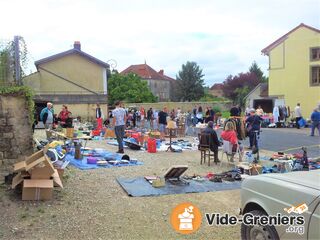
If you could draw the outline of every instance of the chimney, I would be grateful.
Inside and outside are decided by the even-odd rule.
[[[74,44],[74,49],[81,51],[81,45],[80,41],[75,41]]]
[[[164,75],[164,70],[162,68],[159,72],[159,74]]]

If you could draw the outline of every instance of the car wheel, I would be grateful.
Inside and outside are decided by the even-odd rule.
[[[277,232],[274,226],[270,226],[268,225],[264,226],[260,225],[255,225],[249,226],[251,225],[246,225],[242,223],[241,228],[241,239],[244,240],[265,240],[270,239],[275,240],[279,240],[279,237]],[[266,215],[264,211],[258,210],[254,210],[248,213],[258,216]]]

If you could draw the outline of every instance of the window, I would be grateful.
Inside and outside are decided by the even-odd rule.
[[[315,61],[320,60],[320,47],[314,47],[316,48],[311,48],[310,51],[310,59],[311,61]]]
[[[311,86],[320,86],[320,66],[312,66],[311,69]]]

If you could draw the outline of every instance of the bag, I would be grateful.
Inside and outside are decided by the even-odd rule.
[[[249,133],[252,129],[252,125],[250,124],[249,124],[246,129],[247,133]]]
[[[306,120],[303,118],[301,118],[298,122],[298,123],[300,127],[304,127],[306,124]]]

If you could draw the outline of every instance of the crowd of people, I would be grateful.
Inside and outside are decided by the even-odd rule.
[[[130,128],[144,128],[159,131],[161,140],[165,140],[165,134],[166,126],[169,120],[175,121],[177,125],[184,124],[186,133],[189,128],[198,124],[206,124],[206,128],[202,131],[212,135],[212,144],[211,149],[215,154],[221,141],[217,141],[214,126],[218,125],[220,116],[210,107],[206,107],[204,111],[201,105],[195,106],[188,111],[184,112],[179,108],[170,110],[166,107],[160,110],[150,108],[146,110],[142,107],[138,108],[125,109],[122,101],[116,101],[114,110],[109,112],[104,122],[104,114],[99,104],[96,105],[95,115],[98,128],[107,127],[114,127],[115,132],[119,145],[119,153],[123,153],[123,146],[122,141],[125,129]],[[257,140],[260,133],[261,124],[263,121],[262,117],[264,112],[260,105],[255,109],[246,108],[244,114],[238,104],[230,108],[230,118],[244,120],[246,131],[246,135],[249,137],[250,149],[257,147]],[[58,125],[64,128],[72,126],[73,117],[67,106],[63,105],[61,110],[58,115],[54,113],[53,104],[48,102],[46,107],[41,110],[40,119],[43,123],[46,129],[51,129]],[[224,127],[224,131],[221,134],[221,139],[231,142],[234,152],[239,146],[239,129],[234,125],[228,122]],[[314,136],[316,128],[320,135],[320,110],[318,106],[313,112],[310,117],[311,121],[311,132],[310,136]],[[299,102],[294,110],[296,126],[299,129],[303,118]],[[215,161],[218,162],[217,155],[215,155]]]

